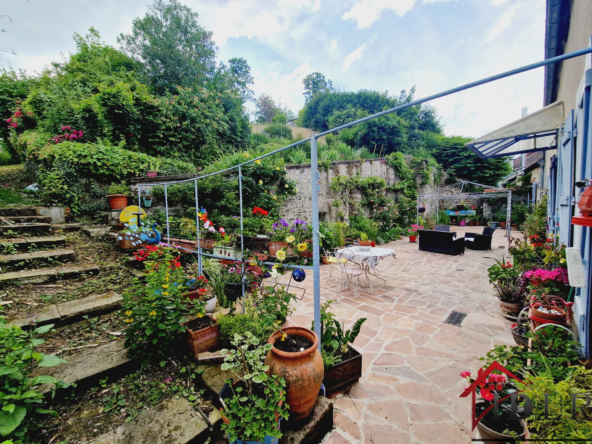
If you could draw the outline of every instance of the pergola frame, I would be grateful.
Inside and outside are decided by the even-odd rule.
[[[491,198],[503,197],[507,198],[506,227],[506,235],[510,240],[511,234],[511,215],[512,191],[508,189],[489,186],[465,180],[462,180],[458,182],[441,188],[437,187],[435,193],[418,195],[418,208],[421,200],[436,200],[436,214],[439,214],[439,200],[455,200]],[[465,185],[472,185],[484,189],[493,190],[490,192],[463,192]],[[455,194],[440,194],[444,191],[451,191],[460,188],[460,192]]]
[[[438,93],[421,99],[415,100],[339,126],[316,134],[312,133],[310,138],[302,140],[262,155],[226,169],[195,178],[170,182],[156,182],[148,184],[138,185],[138,201],[141,211],[141,187],[164,186],[166,216],[167,220],[167,243],[170,239],[169,232],[169,218],[167,188],[172,185],[188,182],[195,182],[196,212],[198,208],[198,181],[207,177],[226,173],[236,170],[239,181],[241,236],[241,252],[244,252],[243,229],[242,183],[242,166],[258,161],[311,141],[311,190],[313,245],[313,266],[296,266],[300,268],[313,269],[314,318],[315,332],[319,339],[319,350],[321,349],[320,318],[321,309],[320,288],[320,254],[318,201],[319,187],[318,156],[317,142],[320,137],[390,114],[446,96],[541,67],[554,64],[569,59],[592,53],[592,46],[576,51],[530,64]],[[204,253],[200,246],[195,253],[198,257],[199,271],[201,273],[202,256],[211,257],[219,259],[229,259]],[[199,244],[199,219],[196,213],[196,233]],[[244,256],[240,261],[244,268]]]

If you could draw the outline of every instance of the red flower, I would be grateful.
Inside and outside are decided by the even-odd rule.
[[[469,371],[465,371],[460,373],[460,376],[464,378],[469,377],[470,377],[471,373]]]
[[[252,213],[256,215],[267,216],[268,214],[269,213],[265,210],[261,208],[257,207],[255,207],[252,212]]]
[[[487,389],[485,388],[480,390],[480,395],[483,399],[487,401],[491,401],[494,399],[494,395]]]

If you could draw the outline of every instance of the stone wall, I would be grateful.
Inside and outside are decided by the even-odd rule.
[[[330,189],[332,179],[338,175],[353,176],[359,172],[361,178],[375,176],[383,178],[389,187],[399,181],[393,168],[387,164],[384,158],[362,161],[349,161],[333,162],[329,170],[320,170],[319,216],[321,221],[335,222],[339,209],[331,205],[339,196]],[[292,165],[287,167],[288,178],[297,182],[298,194],[287,199],[282,207],[282,216],[289,220],[297,218],[308,221],[312,221],[311,184],[311,170],[310,165]],[[432,186],[419,186],[419,193],[432,193]],[[388,197],[397,197],[392,194]],[[358,199],[362,198],[358,194]]]

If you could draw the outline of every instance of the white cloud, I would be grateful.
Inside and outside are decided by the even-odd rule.
[[[362,29],[370,27],[373,23],[379,19],[383,11],[388,10],[395,12],[397,15],[402,16],[412,8],[416,0],[362,0],[356,2],[349,11],[342,16],[342,19],[346,20],[350,19],[356,21],[358,29]]]
[[[313,13],[319,10],[321,4],[320,0],[257,0],[256,2],[240,0],[187,0],[187,5],[200,13],[200,21],[205,28],[212,31],[214,40],[218,46],[223,47],[229,38],[246,37],[250,39],[255,37],[260,38],[276,35],[289,30],[292,22],[302,14]],[[207,8],[202,7],[207,4]]]
[[[346,72],[350,67],[353,62],[361,58],[364,50],[374,42],[376,36],[375,34],[370,41],[363,44],[357,48],[345,57],[343,62],[343,66],[341,72]]]
[[[331,42],[331,51],[334,51],[336,49],[337,45],[337,41],[333,39]]]
[[[517,11],[517,7],[513,6],[504,11],[490,30],[486,39],[487,42],[491,41],[501,34],[503,31],[511,26]]]

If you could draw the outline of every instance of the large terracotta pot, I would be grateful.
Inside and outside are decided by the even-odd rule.
[[[585,189],[579,200],[578,206],[582,214],[586,217],[592,217],[592,186],[585,187]]]
[[[269,375],[276,375],[285,379],[287,392],[286,401],[290,407],[290,414],[293,419],[298,420],[307,418],[311,412],[317,399],[324,375],[324,367],[321,355],[318,350],[319,340],[316,334],[307,328],[299,327],[288,327],[272,334],[267,342],[273,344],[282,334],[303,336],[313,342],[312,346],[306,350],[294,353],[284,352],[273,347],[269,352],[264,363],[269,366]]]
[[[504,314],[505,315],[515,319],[523,308],[523,304],[519,303],[510,303],[504,302],[500,300],[500,306],[501,310]]]
[[[111,209],[114,210],[125,209],[123,208],[127,207],[128,202],[128,198],[126,195],[120,194],[117,194],[113,195],[107,195],[108,201]]]

